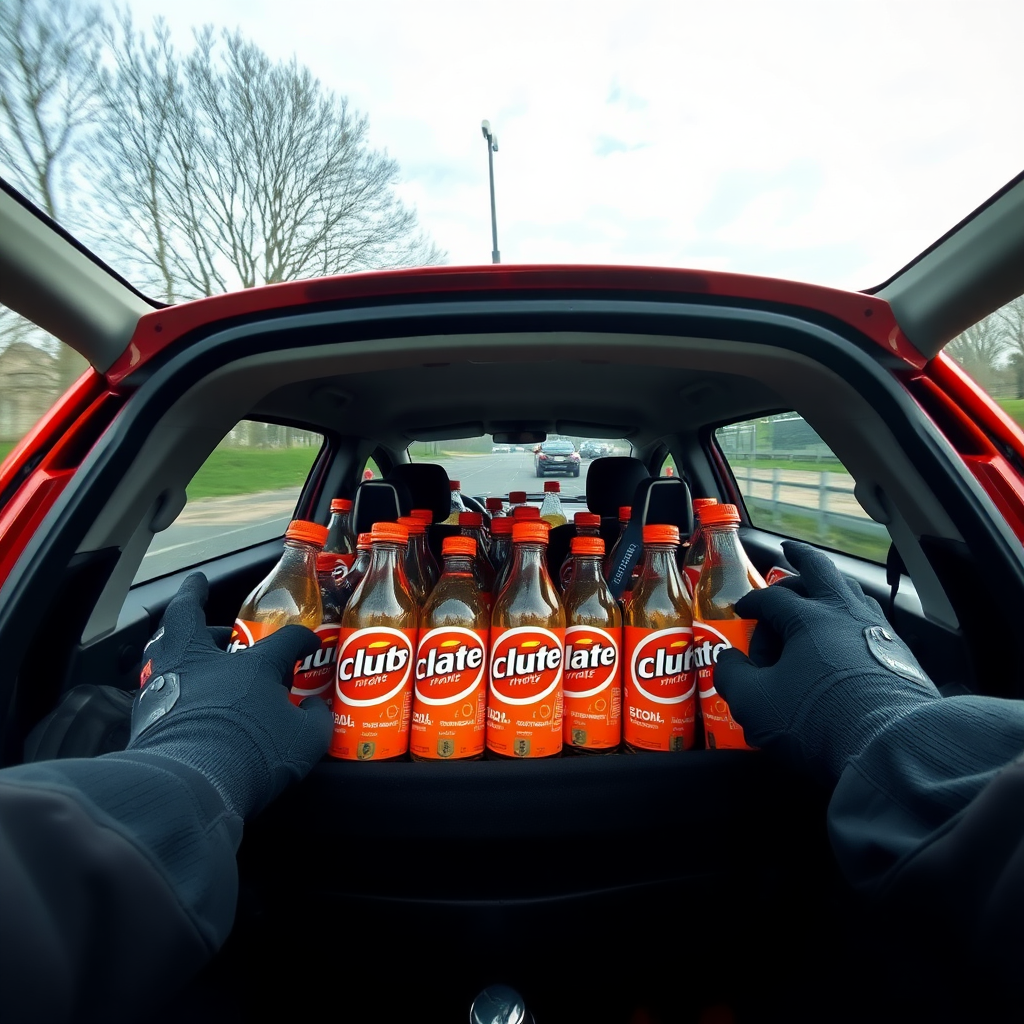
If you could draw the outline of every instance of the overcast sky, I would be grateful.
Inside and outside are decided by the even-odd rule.
[[[500,141],[495,161],[499,241],[503,262],[631,263],[721,269],[804,279],[855,289],[880,283],[1024,168],[1024,4],[1023,0],[746,2],[587,3],[388,0],[331,3],[324,0],[130,0],[139,25],[162,12],[182,45],[198,23],[240,28],[273,56],[299,59],[369,116],[372,142],[402,165],[402,196],[416,207],[422,225],[456,264],[489,263],[491,248],[486,148],[479,122],[488,117]]]

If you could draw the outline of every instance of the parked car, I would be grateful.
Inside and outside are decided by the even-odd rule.
[[[582,459],[592,459],[611,454],[611,446],[602,442],[592,441],[583,441],[579,448],[579,454]]]
[[[20,761],[26,735],[70,687],[89,680],[136,688],[143,648],[185,575],[198,568],[210,578],[209,621],[230,624],[245,595],[278,559],[290,516],[326,522],[331,498],[356,494],[369,454],[384,476],[408,461],[408,439],[511,430],[584,433],[589,424],[628,439],[640,471],[657,476],[668,456],[692,491],[738,505],[743,545],[761,572],[780,564],[785,536],[809,537],[888,608],[893,623],[940,687],[1020,698],[1024,679],[1024,434],[941,350],[955,335],[1024,289],[1024,180],[1019,179],[946,238],[870,294],[704,270],[554,267],[415,269],[274,285],[163,308],[123,282],[5,185],[0,194],[0,301],[77,348],[92,366],[0,467],[0,702],[4,764]],[[325,762],[248,827],[240,855],[243,892],[232,939],[191,993],[190,1013],[233,1005],[244,1018],[277,1011],[308,1018],[328,1001],[353,1019],[464,1019],[471,995],[495,978],[521,987],[538,1020],[727,1019],[707,1007],[742,1006],[747,1019],[863,1017],[890,1005],[884,979],[900,964],[881,955],[888,934],[839,879],[824,835],[826,793],[757,752],[699,751],[683,754],[450,764]],[[301,428],[308,439],[308,473],[288,498],[194,499],[186,489],[204,472],[226,480],[216,447],[226,438]],[[773,432],[801,445],[807,429],[835,456],[835,482],[761,468],[744,454]],[[544,442],[535,470],[579,473],[579,456],[567,442]],[[624,493],[594,492],[610,539]],[[908,972],[903,996],[928,1001],[930,980]],[[959,954],[953,943],[941,966],[955,972]],[[431,401],[420,400],[428,363]]]
[[[559,474],[569,476],[578,477],[580,473],[580,456],[572,442],[561,440],[552,440],[542,443],[535,451],[535,472],[537,477]]]

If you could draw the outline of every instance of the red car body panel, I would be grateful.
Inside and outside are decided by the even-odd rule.
[[[111,367],[106,377],[114,385],[183,336],[218,322],[259,313],[285,312],[312,304],[475,292],[580,291],[664,293],[668,296],[708,296],[787,305],[829,315],[852,326],[915,368],[922,369],[926,360],[903,335],[887,302],[872,296],[793,281],[717,272],[657,268],[574,266],[493,265],[463,268],[435,267],[353,274],[253,288],[173,306],[143,316],[124,354]]]
[[[109,388],[104,377],[90,367],[9,454],[0,467],[0,494],[6,494],[11,487],[16,489],[0,512],[0,584],[5,580],[44,517],[49,511],[95,442],[110,423],[123,403],[123,398]],[[37,463],[19,483],[18,478],[24,466]]]
[[[461,268],[436,267],[362,273],[260,287],[168,307],[142,316],[126,350],[103,376],[89,369],[0,465],[0,494],[17,488],[0,514],[0,584],[4,581],[44,516],[50,510],[85,455],[124,403],[117,385],[155,356],[193,333],[262,313],[285,313],[318,304],[409,297],[592,291],[609,293],[721,298],[764,303],[830,316],[854,328],[905,363],[904,382],[944,433],[1020,539],[1024,541],[1024,481],[1003,452],[1008,448],[1024,461],[1024,433],[944,354],[929,362],[907,341],[886,301],[870,295],[797,282],[736,274],[662,268],[504,265]],[[20,468],[36,460],[38,464],[17,484]]]

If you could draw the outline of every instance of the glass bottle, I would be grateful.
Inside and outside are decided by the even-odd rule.
[[[752,590],[763,588],[767,585],[747,556],[738,537],[739,515],[735,505],[716,503],[701,510],[702,530],[706,545],[706,554],[693,597],[694,658],[698,676],[700,704],[707,747],[714,749],[751,749],[745,740],[742,728],[732,717],[727,704],[717,693],[714,682],[715,666],[721,650],[734,647],[747,654],[756,620],[742,618],[735,611],[735,603]]]
[[[560,500],[560,485],[558,481],[545,481],[544,486],[544,492],[545,496],[540,511],[540,518],[546,521],[553,527],[565,525],[568,521]]]
[[[444,522],[450,525],[458,525],[458,516],[463,512],[468,511],[462,499],[459,480],[450,480],[450,514]]]
[[[715,498],[695,498],[693,502],[693,511],[694,529],[683,562],[683,570],[688,593],[692,594],[699,578],[706,552],[706,543],[702,531],[702,513],[705,508],[713,507],[719,503]]]
[[[397,522],[406,527],[409,536],[404,559],[404,566],[411,588],[419,606],[422,607],[431,589],[428,570],[423,556],[426,536],[426,526],[422,518],[410,516],[398,518]]]
[[[430,528],[433,522],[433,512],[429,509],[411,509],[410,515],[423,521],[425,526],[425,530],[422,536],[417,535],[416,540],[421,547],[422,558],[426,568],[429,584],[428,591],[435,586],[440,576],[440,569],[429,544]]]
[[[412,760],[466,760],[481,758],[485,745],[485,717],[490,611],[474,575],[476,541],[469,536],[446,537],[443,542],[444,572],[422,610],[415,668],[410,748]]]
[[[403,756],[408,750],[412,687],[412,675],[419,620],[418,607],[403,566],[409,531],[398,523],[385,522],[372,524],[370,565],[362,581],[344,610],[339,638],[334,707],[334,731],[329,752],[333,757],[351,760],[387,760]]]
[[[575,537],[599,537],[601,521],[598,515],[588,512],[578,512],[574,514]],[[559,581],[560,589],[564,592],[572,572],[574,562],[572,550],[570,544],[570,551],[564,559],[559,571]],[[602,555],[604,552],[604,547],[602,542]]]
[[[643,562],[629,602],[624,607],[624,691],[623,730],[625,743],[631,750],[682,751],[692,748],[695,738],[696,698],[696,676],[693,661],[693,629],[690,605],[676,562],[679,532],[675,525],[652,524],[643,527]]]
[[[348,568],[354,563],[356,551],[355,539],[352,533],[350,520],[352,505],[352,501],[344,498],[336,498],[331,501],[327,540],[323,547],[323,552],[344,556],[343,564]]]
[[[546,567],[547,525],[539,522],[518,522],[513,527],[513,561],[509,580],[496,599],[491,619],[490,672],[486,742],[488,750],[497,757],[538,758],[558,755],[562,747],[562,683],[565,629],[565,613]]]
[[[571,578],[562,598],[566,619],[564,678],[563,740],[567,748],[585,752],[610,752],[617,748],[621,740],[621,707],[622,685],[621,659],[622,619],[619,607],[609,590],[602,572],[604,543],[601,537],[576,536],[571,542],[571,557],[575,563],[570,574]]]

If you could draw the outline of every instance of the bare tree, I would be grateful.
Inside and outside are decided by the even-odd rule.
[[[1015,372],[1018,397],[1024,397],[1024,296],[1019,296],[990,315],[999,326],[1006,349],[1009,354],[1009,363]]]
[[[298,61],[278,64],[236,32],[217,36],[209,26],[197,33],[190,53],[176,53],[165,25],[158,20],[151,38],[138,32],[126,17],[110,37],[116,64],[105,83],[106,114],[96,140],[96,160],[103,167],[104,191],[110,202],[110,241],[148,274],[151,286],[169,300],[214,294],[232,288],[380,267],[441,262],[443,255],[417,228],[415,214],[397,198],[398,165],[384,153],[369,148],[367,118],[351,110],[346,99],[330,92]]]
[[[102,22],[98,8],[59,0],[0,0],[0,171],[53,219],[60,220],[69,215],[73,191],[67,183],[75,173],[84,135],[97,116]],[[27,340],[40,347],[54,348],[53,338],[28,329],[6,309],[0,308],[0,341]],[[66,388],[86,367],[85,360],[64,344],[57,347],[59,383]]]
[[[968,328],[950,342],[946,348],[946,352],[957,361],[986,389],[991,388],[998,364],[1006,353],[1007,344],[1001,322],[993,314]]]

